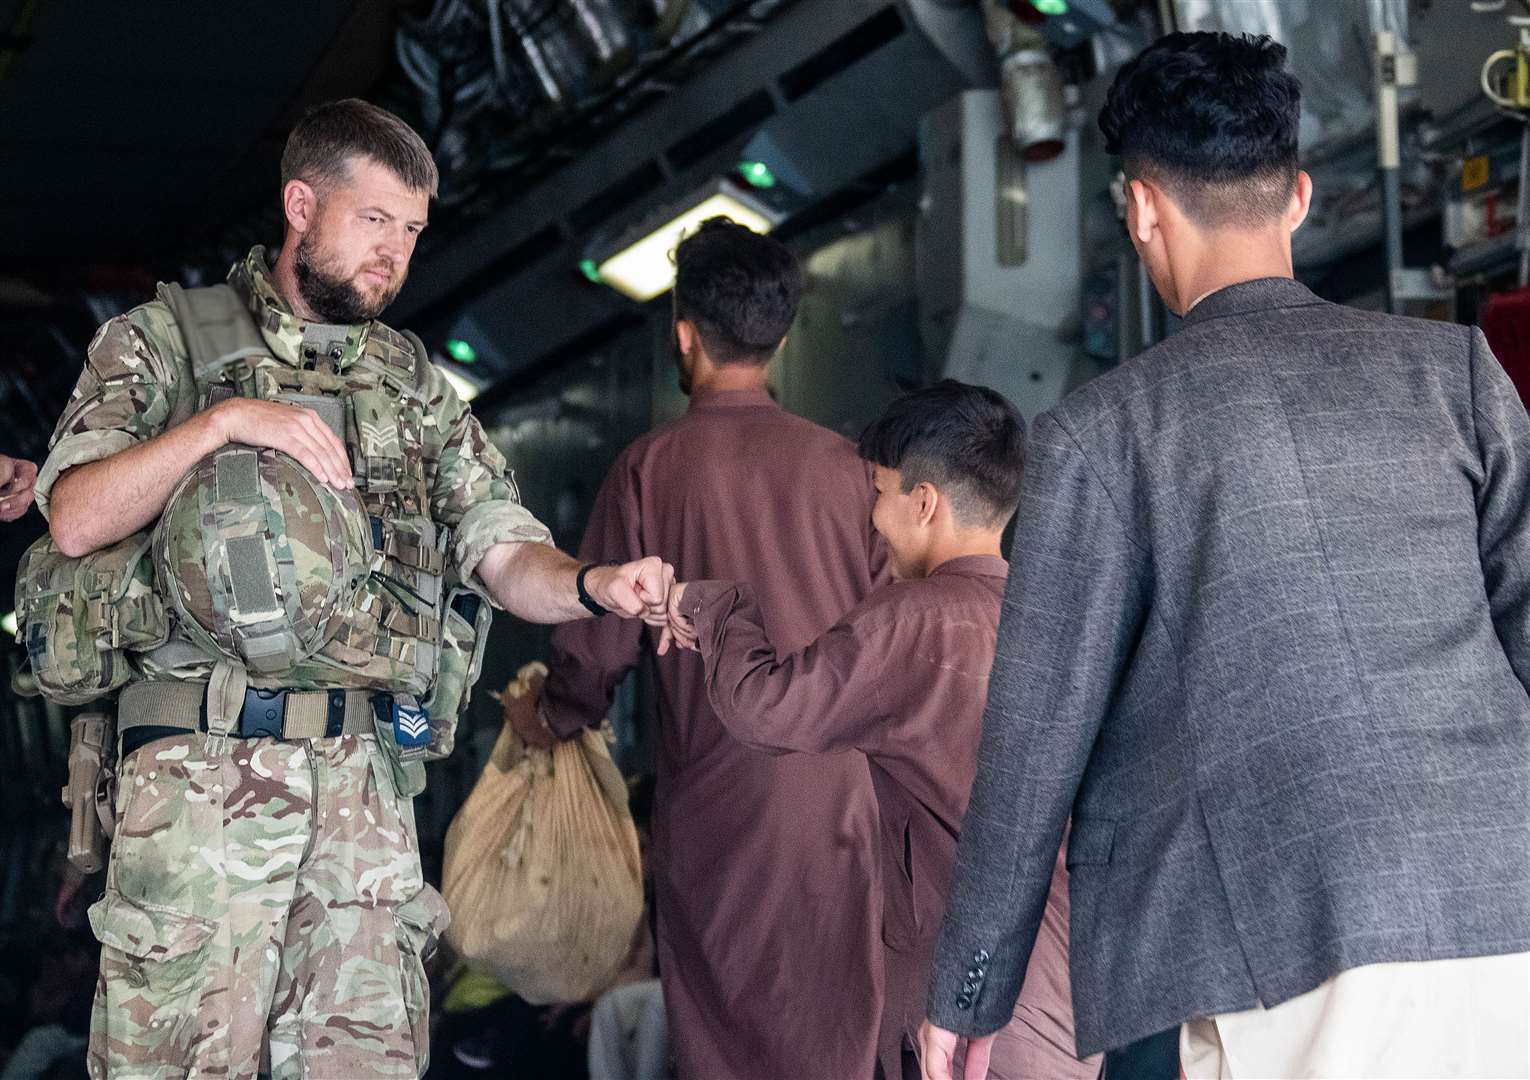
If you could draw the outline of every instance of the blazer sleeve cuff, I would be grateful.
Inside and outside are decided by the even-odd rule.
[[[979,1037],[1001,1030],[1013,1017],[1014,1000],[1005,1001],[1008,982],[989,948],[979,946],[965,951],[965,961],[959,956],[949,956],[944,949],[936,953],[927,1005],[927,1016],[932,1024],[962,1036]]]

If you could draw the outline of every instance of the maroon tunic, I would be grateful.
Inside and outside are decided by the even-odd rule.
[[[676,1057],[684,1080],[854,1080],[871,1075],[882,997],[875,800],[864,755],[774,755],[747,747],[727,734],[707,703],[701,658],[689,651],[659,661],[660,738],[652,849],[660,968]],[[726,392],[696,395],[685,417],[638,440],[622,454],[602,488],[581,548],[581,559],[599,562],[659,554],[674,564],[680,577],[747,580],[767,599],[771,637],[795,649],[809,643],[870,592],[883,557],[870,523],[871,471],[845,439],[779,409],[765,393]],[[615,686],[640,659],[647,633],[638,622],[605,618],[560,626],[544,697],[550,724],[562,734],[603,719]]]
[[[966,556],[942,564],[926,579],[893,583],[878,589],[818,640],[801,651],[777,650],[767,628],[769,601],[756,603],[752,589],[727,582],[705,581],[688,584],[682,609],[696,621],[711,703],[730,732],[749,745],[819,754],[859,750],[868,755],[879,806],[885,898],[886,1006],[880,1022],[879,1061],[889,1080],[902,1078],[904,1045],[913,1047],[923,1017],[935,939],[944,914],[959,831],[973,777],[1008,565],[998,556]],[[1059,857],[1048,906],[1013,1021],[998,1034],[990,1074],[999,1080],[1022,1077],[1081,1078],[1098,1076],[1101,1061],[1075,1059],[1067,958],[1066,872]]]

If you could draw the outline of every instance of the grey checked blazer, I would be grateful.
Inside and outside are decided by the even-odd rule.
[[[1057,846],[1070,813],[1071,965],[1079,1052],[1112,1048],[1194,1017],[1283,1002],[1358,964],[1530,951],[1530,419],[1479,331],[1332,306],[1290,279],[1264,279],[1227,287],[1196,305],[1175,337],[1077,391],[1034,425],[977,773],[931,987],[930,1017],[965,1034],[991,1033],[1010,1019],[1043,909]]]

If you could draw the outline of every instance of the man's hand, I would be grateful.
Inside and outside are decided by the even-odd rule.
[[[955,1033],[934,1025],[926,1019],[919,1031],[920,1055],[923,1080],[986,1080],[995,1034],[964,1040]],[[959,1078],[955,1070],[959,1044],[965,1041],[965,1057],[963,1070]]]
[[[649,625],[662,630],[666,639],[668,635],[667,603],[675,575],[673,567],[659,558],[650,556],[636,561],[614,566],[595,566],[585,576],[585,587],[594,600],[609,611],[625,618],[640,618]]]
[[[234,397],[201,411],[183,423],[102,459],[70,467],[59,476],[51,491],[50,530],[61,552],[75,558],[110,545],[156,522],[176,484],[195,463],[231,442],[284,451],[304,466],[321,482],[336,488],[354,487],[344,444],[313,411],[289,404]]]
[[[208,410],[224,443],[237,443],[280,450],[294,458],[324,483],[336,489],[349,489],[355,486],[347,451],[343,442],[313,410],[290,404],[244,398],[231,398]]]
[[[17,459],[0,454],[0,522],[12,522],[24,515],[33,502],[35,482],[38,472],[37,464],[25,459]]]
[[[658,651],[661,656],[668,651],[670,634],[667,608],[669,593],[676,577],[673,566],[655,557],[649,557],[617,566],[595,567],[590,570],[585,579],[586,588],[594,600],[609,611],[627,618],[641,618],[646,624],[660,631]]]
[[[539,708],[547,671],[540,666],[537,670],[526,675],[524,679],[517,679],[508,686],[502,698],[503,719],[526,744],[545,749],[555,746],[559,741],[557,736],[545,722]]]
[[[671,643],[682,649],[696,649],[698,637],[694,622],[682,614],[681,603],[688,583],[677,583],[671,587],[667,607],[667,626],[657,649],[659,655],[665,655]]]

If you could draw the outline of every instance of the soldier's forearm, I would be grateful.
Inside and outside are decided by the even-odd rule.
[[[587,617],[588,613],[578,601],[576,579],[581,563],[550,545],[530,542],[497,543],[487,551],[479,563],[476,572],[498,606],[524,620],[536,623],[559,623]]]
[[[177,482],[193,464],[223,444],[225,436],[215,407],[158,436],[106,458],[73,467],[62,474],[54,484],[50,499],[50,532],[63,554],[75,557],[103,548],[153,524],[158,518]]]

